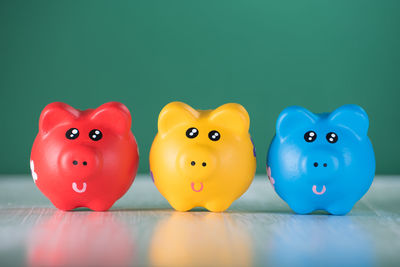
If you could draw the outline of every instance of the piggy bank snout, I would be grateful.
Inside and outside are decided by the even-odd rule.
[[[310,151],[309,155],[305,156],[304,167],[308,173],[315,174],[316,177],[321,178],[329,179],[330,177],[334,178],[334,174],[338,171],[340,163],[340,159],[336,152],[331,150],[314,150]]]
[[[96,150],[92,148],[83,145],[79,146],[69,147],[61,152],[60,157],[60,167],[63,173],[75,179],[80,178],[87,178],[93,174],[97,170],[98,170],[101,164],[100,158]]]
[[[207,178],[215,169],[217,164],[217,159],[213,152],[211,148],[196,146],[194,147],[190,147],[181,151],[179,154],[179,169],[192,180],[203,180]]]

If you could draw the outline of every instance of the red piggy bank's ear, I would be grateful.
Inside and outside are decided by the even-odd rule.
[[[80,112],[72,107],[64,103],[59,102],[55,102],[47,105],[43,110],[40,116],[39,123],[39,129],[42,133],[46,134],[52,129],[58,125],[69,122],[73,120],[78,117]]]
[[[131,128],[131,115],[127,107],[121,103],[117,102],[110,102],[102,105],[93,111],[91,116],[91,120],[107,128],[111,129],[117,133],[123,135],[129,132]]]

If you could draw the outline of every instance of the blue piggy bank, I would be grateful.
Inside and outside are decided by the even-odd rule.
[[[371,185],[375,174],[375,159],[372,145],[367,135],[369,124],[368,116],[362,108],[356,105],[345,105],[330,113],[315,114],[301,107],[295,106],[288,107],[280,114],[276,124],[276,132],[269,149],[267,160],[267,170],[268,176],[276,192],[291,208],[296,213],[305,214],[318,210],[324,210],[335,215],[343,215],[349,212],[357,201],[367,192]]]

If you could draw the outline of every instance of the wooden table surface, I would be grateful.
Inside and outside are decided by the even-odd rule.
[[[157,191],[149,176],[139,175],[129,192],[107,212],[93,212],[83,209],[71,212],[58,211],[37,189],[30,176],[0,176],[0,266],[141,266],[145,265],[176,266],[350,266],[375,266],[400,265],[400,177],[392,176],[377,177],[370,190],[347,216],[333,216],[322,213],[307,215],[295,215],[273,191],[265,176],[258,176],[247,192],[224,213],[210,213],[200,209],[190,212],[175,212]]]

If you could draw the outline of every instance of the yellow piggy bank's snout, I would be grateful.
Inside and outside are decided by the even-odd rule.
[[[194,182],[207,180],[215,170],[216,166],[218,166],[218,159],[215,154],[216,152],[212,148],[202,145],[198,144],[196,145],[186,146],[179,151],[178,156],[178,165],[177,167],[181,173],[184,177],[184,179],[188,179]]]

